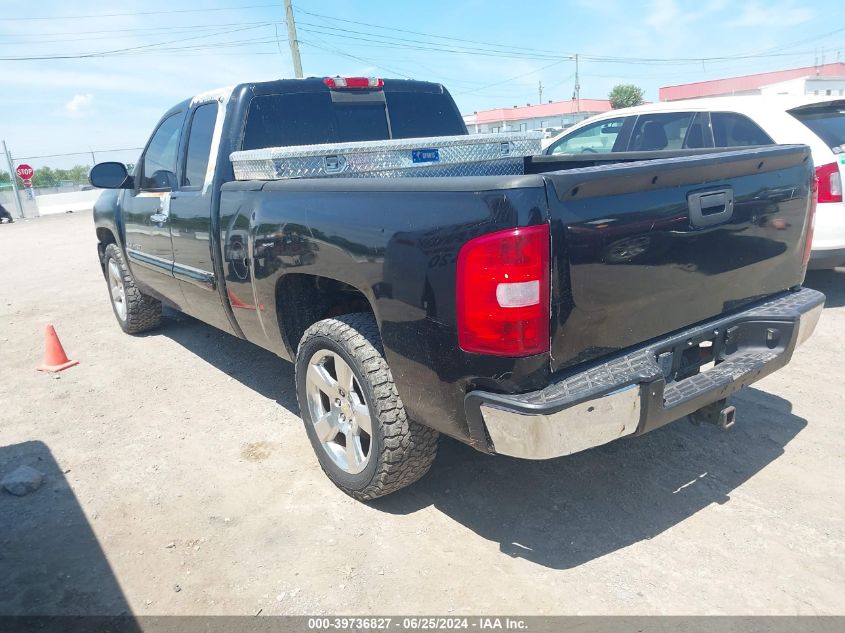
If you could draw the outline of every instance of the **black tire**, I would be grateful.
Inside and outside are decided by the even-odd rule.
[[[397,393],[391,372],[384,357],[382,344],[375,319],[369,313],[354,313],[320,321],[311,326],[304,334],[298,347],[295,369],[297,393],[302,418],[310,441],[324,472],[342,491],[356,499],[366,501],[390,494],[415,482],[427,473],[436,456],[439,435],[437,431],[408,420],[404,407]],[[342,357],[350,367],[365,395],[372,423],[368,462],[361,472],[354,474],[344,471],[333,462],[317,436],[308,404],[306,376],[310,359],[321,350],[328,350]]]
[[[104,266],[107,288],[109,283],[109,262],[114,261],[117,265],[121,274],[125,296],[126,317],[122,318],[112,298],[110,286],[109,298],[116,318],[123,331],[130,334],[135,334],[147,331],[157,327],[161,324],[162,306],[160,301],[150,296],[143,294],[137,287],[132,276],[127,267],[121,249],[113,243],[106,246],[104,254]]]

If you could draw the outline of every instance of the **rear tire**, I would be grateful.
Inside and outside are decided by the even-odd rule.
[[[113,243],[106,246],[104,253],[104,268],[106,280],[109,290],[110,301],[115,315],[120,326],[124,332],[131,334],[141,333],[158,327],[161,322],[162,307],[160,301],[142,293],[137,287],[127,267],[121,249]]]
[[[355,313],[319,321],[306,331],[299,344],[295,367],[297,392],[303,422],[322,469],[333,483],[353,498],[366,501],[387,495],[415,482],[425,475],[435,458],[439,434],[432,429],[408,420],[404,407],[397,393],[390,370],[384,357],[382,344],[375,319],[369,313]]]

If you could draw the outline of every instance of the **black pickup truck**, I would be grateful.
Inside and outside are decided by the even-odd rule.
[[[521,175],[471,175],[455,177],[235,179],[230,153],[258,148],[467,134],[451,95],[439,84],[400,80],[349,82],[314,78],[245,84],[196,96],[173,107],[161,118],[131,176],[120,163],[99,163],[90,174],[92,185],[107,189],[93,209],[99,255],[117,320],[126,333],[137,333],[160,325],[162,302],[295,362],[296,388],[305,427],[324,471],[342,490],[363,501],[387,494],[420,479],[435,458],[439,432],[486,452],[532,459],[554,458],[650,430],[688,415],[728,427],[734,420],[724,398],[786,364],[817,323],[825,296],[802,286],[812,233],[814,169],[805,146],[774,146],[736,150],[661,151],[644,155],[527,157]]]

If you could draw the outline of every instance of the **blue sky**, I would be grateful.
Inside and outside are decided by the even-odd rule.
[[[845,60],[845,15],[840,1],[750,0],[594,0],[506,2],[497,0],[349,0],[294,0],[305,74],[400,76],[439,81],[448,86],[463,112],[538,102],[538,81],[544,84],[543,100],[571,99],[574,81],[573,53],[581,55],[581,97],[605,98],[610,88],[618,82],[634,82],[645,89],[647,99],[656,100],[659,86],[811,64],[824,53],[825,61]],[[4,89],[0,101],[0,133],[17,157],[139,147],[165,108],[196,92],[240,82],[293,76],[281,0],[207,0],[201,4],[182,0],[148,0],[142,3],[41,1],[33,3],[7,3],[0,21],[0,72]],[[91,161],[86,155],[28,160],[32,165],[66,166]],[[97,154],[98,159],[133,160],[138,151]],[[84,58],[24,60],[10,58],[92,54]]]

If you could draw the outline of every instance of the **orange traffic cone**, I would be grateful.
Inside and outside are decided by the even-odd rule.
[[[45,332],[45,353],[43,363],[37,370],[48,372],[58,372],[78,364],[78,361],[73,360],[69,360],[54,329],[53,325],[47,325]]]

